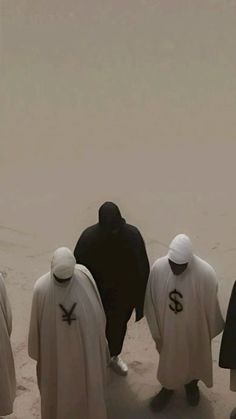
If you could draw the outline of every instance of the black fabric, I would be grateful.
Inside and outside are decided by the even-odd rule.
[[[85,230],[80,237],[75,248],[74,253],[77,262],[86,266],[92,274],[97,284],[105,310],[107,310],[107,304],[113,307],[122,308],[133,307],[136,311],[136,321],[140,320],[143,316],[143,306],[146,286],[149,273],[149,264],[144,242],[139,230],[135,227],[126,223],[121,216],[119,208],[114,204],[110,202],[106,202],[99,210],[99,222]]]
[[[195,379],[190,382],[186,384],[185,383],[185,388],[191,389],[197,386],[199,381],[198,379]]]
[[[111,202],[106,202],[100,207],[99,212],[99,224],[103,229],[104,231],[111,232],[115,230],[119,230],[125,222],[125,221],[122,217],[119,209],[117,205]]]
[[[220,351],[219,364],[220,367],[228,369],[236,369],[236,283],[235,281],[232,291],[229,303],[226,320],[225,326],[222,338]]]
[[[105,308],[106,314],[106,335],[108,343],[110,354],[112,356],[116,356],[120,354],[122,350],[123,344],[127,329],[127,324],[131,316],[133,311],[133,307],[122,307],[124,308],[115,310],[113,309]]]

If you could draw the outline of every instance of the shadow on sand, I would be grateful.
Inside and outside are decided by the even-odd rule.
[[[163,412],[154,414],[149,410],[149,399],[157,392],[160,387],[148,384],[144,379],[142,385],[140,385],[140,377],[135,376],[134,372],[130,371],[129,377],[119,377],[112,373],[110,379],[108,395],[108,419],[152,419],[156,418],[165,419],[216,419],[210,402],[201,391],[201,400],[199,406],[193,408],[188,406],[185,397],[184,391],[180,391],[176,393],[167,408]]]

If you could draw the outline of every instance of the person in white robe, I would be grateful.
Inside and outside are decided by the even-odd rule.
[[[63,247],[56,250],[52,258],[51,271],[37,280],[34,289],[28,343],[29,356],[37,361],[37,376],[41,399],[41,411],[42,419],[106,419],[107,415],[105,402],[107,366],[109,362],[109,355],[105,333],[105,316],[99,294],[95,283],[89,271],[83,265],[77,265],[74,256],[68,248]]]
[[[208,388],[213,386],[211,340],[222,331],[224,324],[217,296],[218,284],[214,269],[206,262],[199,257],[193,254],[192,244],[188,236],[181,234],[175,237],[170,245],[168,254],[155,262],[151,269],[146,292],[144,310],[150,330],[160,356],[157,377],[162,386],[161,391],[151,400],[150,407],[153,411],[161,411],[169,401],[175,390],[184,385],[189,405],[195,406],[199,403],[200,395],[197,382],[201,380]]]
[[[2,274],[0,272],[0,417],[10,415],[13,411],[13,405],[16,393],[16,386],[15,369],[13,356],[10,338],[12,330],[12,315],[10,306]]]

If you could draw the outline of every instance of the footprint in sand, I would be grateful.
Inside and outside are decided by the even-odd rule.
[[[150,371],[150,367],[152,370],[152,366],[153,367],[151,363],[145,363],[145,364],[139,361],[134,361],[130,363],[129,362],[129,367],[136,373],[140,375],[144,375],[147,371]]]
[[[219,242],[215,243],[215,245],[210,249],[214,250],[216,249],[220,246],[220,242]]]
[[[17,396],[18,396],[27,391],[29,391],[29,389],[24,386],[25,385],[19,384],[17,386]]]

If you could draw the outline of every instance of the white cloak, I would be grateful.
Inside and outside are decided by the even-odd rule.
[[[53,277],[51,273],[46,274],[37,281],[35,285],[33,297],[28,347],[30,357],[37,361],[37,371],[38,381],[41,397],[41,409],[42,419],[107,419],[105,400],[105,391],[107,368],[109,356],[105,334],[105,317],[102,305],[96,285],[89,271],[83,265],[76,265],[72,279],[67,284],[59,284]],[[63,312],[59,304],[62,304],[68,312],[75,302],[77,304],[71,316],[77,318],[70,323],[63,320]]]
[[[11,310],[9,302],[7,295],[5,286],[2,275],[0,273],[0,416],[10,415],[13,411],[13,403],[15,398],[16,390],[15,368],[10,340],[10,337],[12,329],[12,317]]]
[[[159,381],[165,388],[176,389],[195,379],[201,380],[209,387],[213,386],[212,367],[211,340],[222,331],[224,323],[219,306],[217,295],[218,284],[214,270],[210,265],[198,257],[194,255],[187,268],[181,275],[177,276],[173,274],[166,256],[157,260],[151,270],[146,292],[144,310],[152,336],[160,355],[157,377]],[[181,294],[174,293],[169,294],[176,290]]]

